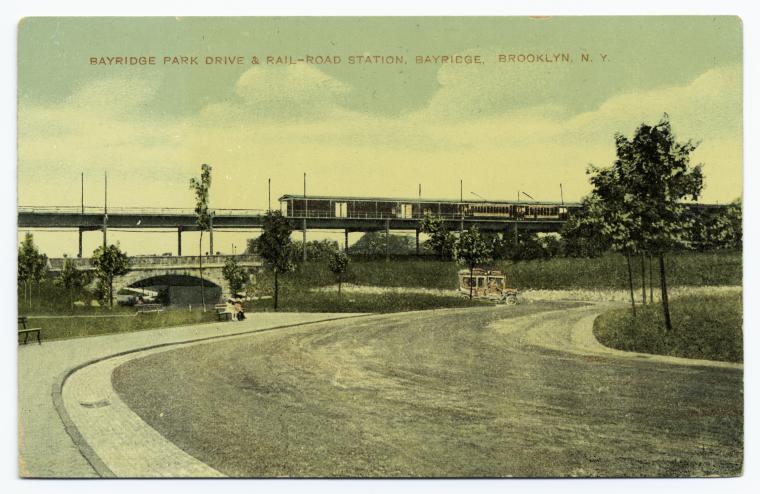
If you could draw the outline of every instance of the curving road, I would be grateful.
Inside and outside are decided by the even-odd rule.
[[[740,366],[684,365],[677,359],[643,358],[602,349],[589,335],[589,325],[601,307],[556,302],[527,304],[513,308],[454,309],[367,317],[257,334],[158,352],[127,361],[113,370],[112,383],[120,399],[149,425],[183,451],[224,475],[249,477],[395,477],[672,476],[739,475],[742,469],[742,370]]]

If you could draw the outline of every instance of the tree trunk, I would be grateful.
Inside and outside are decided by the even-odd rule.
[[[474,268],[470,267],[470,283],[469,298],[472,299],[473,293],[473,285],[474,281],[473,276],[473,269]]]
[[[203,268],[202,257],[203,259],[202,244],[203,231],[201,228],[199,239],[199,271],[201,283],[201,293],[203,312],[206,313],[205,295],[205,291],[203,273]]]
[[[278,309],[278,288],[279,290],[278,281],[278,271],[275,267],[274,274],[274,310],[277,311]]]
[[[660,254],[659,259],[661,290],[662,304],[665,321],[666,330],[672,331],[672,324],[670,316],[669,305],[667,290],[666,276],[665,263],[664,255]]]
[[[653,275],[652,256],[650,255],[648,256],[649,266],[649,297],[650,303],[653,303]]]
[[[626,257],[628,272],[629,290],[632,307],[632,311],[634,318],[636,315],[636,309],[635,305],[633,285],[632,276],[632,271],[630,259],[630,255],[626,253]]]
[[[112,276],[109,280],[108,289],[108,293],[109,309],[113,309],[113,278]]]
[[[640,259],[641,261],[641,278],[642,300],[642,305],[646,305],[647,301],[646,290],[646,281],[645,256],[643,252]]]

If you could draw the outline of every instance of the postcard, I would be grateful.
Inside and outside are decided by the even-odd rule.
[[[742,260],[743,80],[741,19],[729,16],[576,17],[30,17],[18,26],[18,472],[24,478],[410,478],[737,477],[744,469]]]

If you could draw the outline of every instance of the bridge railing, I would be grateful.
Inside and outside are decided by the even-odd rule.
[[[131,267],[136,268],[156,266],[198,266],[199,256],[134,256],[129,258]],[[246,264],[257,263],[261,260],[258,256],[249,254],[241,255],[213,255],[203,256],[203,260],[204,266],[221,265],[231,258],[241,264]],[[61,270],[64,264],[67,260],[71,261],[77,269],[92,269],[92,262],[91,258],[48,258],[49,269],[56,271]]]
[[[115,215],[121,214],[130,215],[154,215],[177,216],[195,216],[195,210],[188,208],[156,207],[108,207],[108,215]],[[18,206],[18,213],[45,214],[76,214],[101,215],[105,212],[102,206],[85,206],[83,210],[81,206],[46,206]],[[213,210],[214,216],[262,216],[267,210],[247,208],[222,208]]]

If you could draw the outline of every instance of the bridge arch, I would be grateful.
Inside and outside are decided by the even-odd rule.
[[[133,270],[114,281],[114,293],[118,294],[122,290],[126,288],[144,288],[155,289],[160,292],[164,302],[176,305],[198,304],[201,302],[200,291],[201,280],[197,269],[158,269],[149,271]],[[205,298],[207,303],[217,303],[229,295],[226,284],[220,269],[204,269],[203,276]]]

